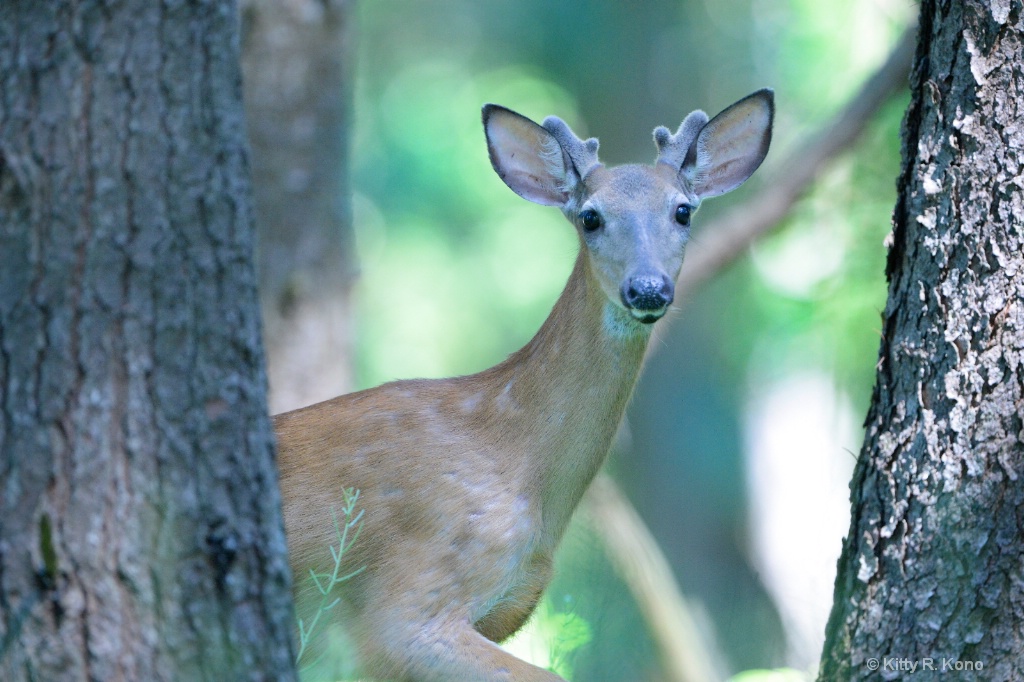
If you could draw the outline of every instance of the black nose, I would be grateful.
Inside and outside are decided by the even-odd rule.
[[[665,276],[640,275],[630,278],[623,286],[621,292],[622,301],[627,308],[639,311],[660,311],[672,303],[674,295],[674,284]]]

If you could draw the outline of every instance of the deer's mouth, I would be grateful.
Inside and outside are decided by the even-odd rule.
[[[652,324],[662,318],[665,314],[667,310],[667,305],[665,308],[656,311],[648,310],[643,310],[632,308],[629,311],[633,318],[644,324]]]

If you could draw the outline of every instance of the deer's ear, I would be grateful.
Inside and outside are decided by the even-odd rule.
[[[752,175],[765,158],[770,144],[774,112],[774,97],[772,89],[762,89],[740,100],[727,108],[703,126],[688,150],[680,172],[696,195],[701,199],[726,193],[736,188]]]
[[[542,126],[515,112],[495,104],[488,104],[483,107],[482,116],[491,164],[498,175],[514,192],[535,203],[546,205],[563,206],[569,199],[571,189],[578,180],[571,162],[554,135]]]

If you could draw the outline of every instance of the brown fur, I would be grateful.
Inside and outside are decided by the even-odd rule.
[[[662,156],[654,167],[630,165],[610,169],[598,164],[596,140],[580,141],[561,120],[549,116],[542,127],[509,110],[488,104],[483,115],[494,169],[513,190],[532,201],[559,206],[578,230],[581,251],[566,287],[537,336],[501,364],[474,375],[440,380],[401,381],[347,395],[276,417],[284,513],[297,589],[309,589],[308,569],[324,570],[331,562],[328,547],[337,543],[328,510],[340,504],[343,488],[359,488],[366,523],[346,565],[366,569],[342,586],[343,613],[352,628],[367,672],[381,678],[427,682],[480,681],[554,682],[559,677],[515,658],[495,645],[524,625],[551,577],[553,554],[580,499],[605,458],[635,384],[649,338],[651,320],[661,316],[671,299],[671,286],[657,308],[632,309],[620,292],[634,281],[675,282],[690,231],[675,218],[680,205],[695,209],[701,198],[728,191],[755,170],[767,150],[772,108],[770,91],[760,91],[732,106],[702,128],[707,116],[690,116],[677,134],[655,133]],[[583,230],[583,213],[600,214],[600,229]]]
[[[506,639],[526,622],[551,577],[552,556],[577,503],[605,457],[633,387],[648,338],[647,327],[627,320],[636,333],[610,340],[600,326],[606,300],[582,257],[550,317],[532,341],[502,364],[475,375],[434,381],[401,381],[348,395],[275,417],[286,524],[296,581],[302,581],[311,566],[322,570],[330,561],[327,547],[335,542],[328,509],[339,504],[342,487],[358,487],[366,525],[346,564],[367,569],[345,585],[344,595],[364,660],[373,674],[410,679],[503,679],[483,672],[506,668],[511,680],[558,680],[556,676],[519,661],[490,643]],[[458,662],[431,652],[453,637],[463,643]],[[469,671],[486,660],[489,666],[475,676]]]

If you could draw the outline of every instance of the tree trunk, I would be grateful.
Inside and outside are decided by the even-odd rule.
[[[904,125],[904,157],[887,271],[890,284],[876,386],[866,425],[866,438],[852,482],[852,525],[841,557],[820,680],[897,679],[914,670],[914,679],[963,679],[996,680],[1024,679],[1024,536],[1022,392],[1024,385],[1024,153],[1024,28],[1020,3],[1005,0],[923,1],[916,64],[911,78],[912,100]]]
[[[347,27],[352,3],[346,0],[246,0],[243,4],[243,62],[245,77],[245,101],[253,153],[253,173],[260,244],[259,272],[268,358],[271,410],[275,413],[300,407],[350,391],[350,291],[355,272],[348,180],[348,129],[351,118],[351,50]]]
[[[0,671],[3,680],[278,680],[294,678],[288,568],[267,407],[254,268],[251,205],[240,87],[237,16],[232,3],[182,3],[10,0],[0,4]]]

